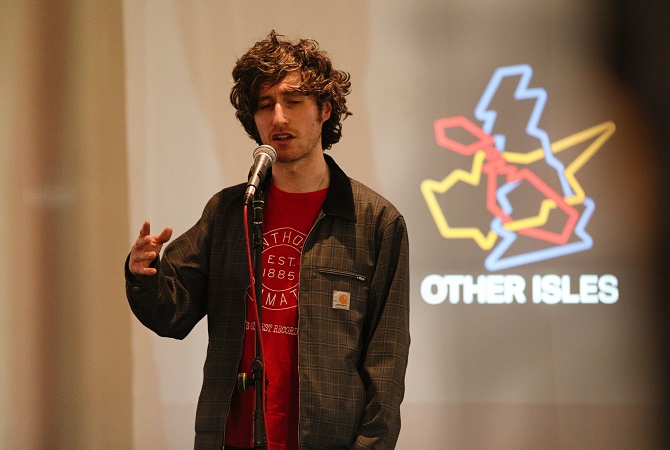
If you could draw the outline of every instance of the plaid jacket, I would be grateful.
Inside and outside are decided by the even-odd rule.
[[[300,441],[302,449],[394,449],[400,428],[400,405],[404,395],[404,381],[409,349],[409,278],[408,239],[404,219],[392,204],[365,186],[351,179],[326,155],[331,174],[331,184],[321,212],[303,247],[299,293],[299,331]],[[223,189],[208,202],[200,219],[193,227],[166,247],[162,259],[156,263],[159,273],[134,284],[129,278],[126,263],[126,290],[131,309],[141,322],[159,335],[183,339],[200,320],[207,314],[209,338],[203,383],[196,414],[195,449],[222,449],[224,441],[225,422],[241,356],[245,321],[245,295],[249,281],[243,230],[243,195],[246,184]],[[350,310],[333,308],[334,291],[350,292]]]

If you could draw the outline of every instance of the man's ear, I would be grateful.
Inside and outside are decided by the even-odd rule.
[[[330,117],[332,110],[332,104],[329,102],[324,102],[322,106],[322,123],[325,123]]]

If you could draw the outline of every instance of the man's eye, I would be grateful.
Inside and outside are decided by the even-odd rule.
[[[272,106],[268,103],[261,103],[263,104],[259,104],[258,107],[259,110],[265,110],[270,108]]]

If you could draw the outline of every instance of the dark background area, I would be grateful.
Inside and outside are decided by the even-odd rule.
[[[613,0],[611,9],[612,19],[611,35],[606,50],[606,59],[641,106],[656,143],[656,158],[661,172],[658,215],[660,230],[657,251],[659,277],[659,287],[658,310],[661,316],[663,333],[662,349],[665,361],[664,368],[665,441],[670,444],[670,372],[668,369],[670,360],[670,304],[668,306],[667,283],[670,278],[670,266],[667,256],[670,252],[670,237],[666,231],[670,225],[670,176],[669,178],[670,153],[667,148],[670,141],[670,18],[670,0]]]

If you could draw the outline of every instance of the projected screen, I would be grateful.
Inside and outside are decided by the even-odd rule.
[[[145,3],[125,2],[129,168],[132,202],[130,240],[146,217],[157,230],[169,225],[179,234],[195,223],[210,196],[225,186],[245,181],[254,145],[236,121],[228,99],[234,60],[272,29],[292,37],[314,37],[328,51],[336,66],[350,72],[353,90],[348,103],[354,115],[343,122],[343,140],[328,151],[345,171],[391,200],[406,217],[410,235],[412,342],[399,448],[546,448],[547,443],[561,443],[565,448],[646,446],[658,439],[660,383],[658,352],[659,324],[655,316],[657,285],[654,255],[658,184],[653,147],[630,96],[599,57],[599,2],[582,2],[578,7],[550,2],[442,2],[418,0],[410,2],[350,2],[333,9],[311,1],[283,9],[273,2]],[[185,448],[192,445],[195,405],[199,394],[207,336],[204,320],[183,343],[158,338],[134,321],[135,444],[140,448]]]
[[[435,120],[434,131],[437,145],[461,157],[454,158],[453,169],[441,180],[426,179],[421,185],[421,190],[436,226],[442,238],[471,240],[485,253],[484,268],[490,272],[532,265],[536,263],[590,250],[593,246],[593,238],[586,230],[596,206],[594,199],[586,194],[578,179],[578,171],[589,162],[615,131],[614,122],[604,122],[552,142],[547,131],[539,126],[549,96],[542,87],[530,87],[533,71],[527,64],[497,68],[473,112],[479,126],[463,115]],[[534,275],[530,281],[518,275],[478,275],[475,281],[472,275],[430,275],[423,280],[420,292],[423,300],[431,304],[439,304],[447,300],[451,303],[509,304],[526,302],[554,304],[560,303],[573,304],[615,303],[618,299],[618,281],[615,275],[607,274],[600,276],[589,273],[571,281],[570,275]],[[450,203],[458,203],[458,194],[472,201],[472,209],[451,212]],[[515,106],[516,101],[529,104],[527,122],[523,124],[523,110]],[[505,114],[516,114],[517,122],[512,124]],[[486,220],[478,206],[483,206],[490,217]],[[516,87],[506,92],[504,87],[506,83]],[[520,147],[535,144],[529,148]]]

